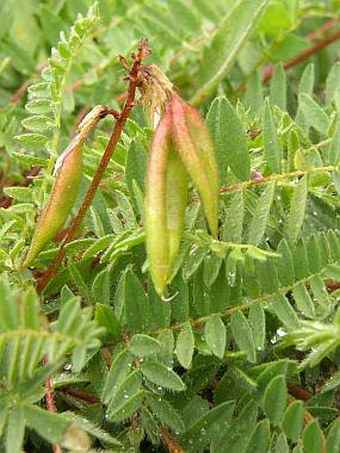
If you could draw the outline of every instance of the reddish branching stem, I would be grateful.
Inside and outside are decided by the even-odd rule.
[[[71,388],[73,389],[69,389],[65,390],[65,393],[74,397],[82,400],[92,404],[98,403],[100,402],[100,398],[98,396],[91,394],[87,393],[87,392],[75,389]]]
[[[174,438],[170,432],[163,426],[161,426],[158,431],[163,441],[167,447],[170,453],[184,453],[184,450],[178,443]]]
[[[57,270],[65,255],[65,246],[73,239],[89,208],[109,162],[113,152],[121,136],[122,131],[126,122],[135,103],[136,85],[139,79],[138,74],[141,67],[142,59],[150,54],[146,39],[141,39],[139,49],[137,54],[131,55],[134,61],[129,71],[129,81],[126,100],[122,110],[116,122],[109,141],[90,185],[85,196],[78,212],[71,225],[55,258],[45,273],[39,281],[37,285],[38,290],[42,290]],[[112,110],[112,116],[117,117],[116,112]]]
[[[44,385],[45,387],[45,401],[46,409],[51,412],[57,412],[57,410],[54,398],[54,392],[51,385],[51,377],[49,376],[45,381]],[[53,453],[61,453],[61,449],[58,444],[54,444],[53,446],[52,444],[52,449]],[[48,361],[47,356],[44,356],[43,360],[43,364],[46,365]]]
[[[290,59],[283,63],[284,70],[294,66],[298,64],[305,59],[321,50],[323,48],[336,41],[340,39],[340,30],[338,30],[333,33],[327,36],[309,47],[294,57]],[[263,70],[262,75],[262,79],[264,82],[270,79],[275,69],[275,65],[269,65]]]

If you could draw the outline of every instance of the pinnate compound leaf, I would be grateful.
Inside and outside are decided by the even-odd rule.
[[[279,375],[274,377],[267,386],[265,391],[263,404],[265,413],[273,425],[279,426],[281,423],[284,411],[286,407],[287,391],[285,380],[285,376]]]
[[[184,383],[180,377],[171,369],[167,367],[163,364],[155,361],[147,361],[142,364],[140,368],[143,375],[151,382],[162,388],[168,389],[174,391],[183,391],[186,387]]]
[[[195,344],[194,336],[192,330],[190,322],[186,322],[183,326],[177,338],[176,347],[176,353],[179,363],[186,369],[190,368],[192,360]]]
[[[212,315],[206,323],[204,331],[204,336],[207,343],[212,352],[219,358],[223,358],[225,348],[226,344],[226,329],[224,323],[219,315]]]

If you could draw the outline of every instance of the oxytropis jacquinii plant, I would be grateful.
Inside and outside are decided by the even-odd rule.
[[[153,135],[149,156],[146,180],[146,192],[144,221],[148,257],[151,276],[157,293],[162,294],[166,284],[171,276],[172,270],[177,254],[183,231],[187,198],[189,175],[200,196],[210,232],[215,236],[217,235],[218,187],[218,174],[213,147],[207,128],[199,114],[193,107],[180,98],[169,81],[156,65],[149,65],[144,68],[144,76],[141,84],[142,100],[149,110],[152,119],[161,115]]]
[[[50,195],[40,217],[28,253],[21,267],[30,266],[43,248],[56,234],[68,218],[76,198],[80,184],[82,156],[81,150],[83,142],[99,120],[109,114],[113,114],[118,120],[112,135],[116,142],[133,105],[134,90],[138,88],[141,94],[141,102],[146,108],[151,124],[155,128],[151,142],[146,179],[146,191],[144,215],[144,223],[146,235],[146,245],[150,272],[157,293],[162,295],[166,285],[170,280],[183,232],[189,182],[189,177],[200,196],[209,229],[213,236],[217,236],[218,186],[218,172],[212,143],[206,126],[199,114],[194,108],[179,97],[172,84],[155,64],[142,64],[141,59],[149,54],[146,40],[142,40],[138,55],[133,55],[134,62],[130,70],[128,100],[120,114],[106,106],[97,106],[87,115],[78,128],[78,132],[58,161],[56,167],[56,178]],[[90,195],[84,202],[78,214],[78,220],[82,218],[93,196],[94,191],[98,186],[102,171],[107,162],[104,155],[105,165],[99,164],[100,176],[94,178],[88,191]],[[58,255],[54,265],[54,271],[58,264]],[[73,226],[78,224],[76,216]]]

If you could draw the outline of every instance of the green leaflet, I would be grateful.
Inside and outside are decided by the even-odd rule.
[[[264,155],[268,165],[269,173],[281,173],[281,167],[282,153],[281,144],[279,140],[277,132],[277,128],[269,99],[266,99],[264,111],[263,124],[264,148]]]
[[[211,132],[216,154],[221,184],[224,184],[228,166],[238,178],[245,181],[249,179],[250,171],[250,160],[245,132],[242,124],[234,108],[227,98],[223,97],[219,97],[214,99],[210,107],[207,117],[207,124]]]
[[[263,192],[257,203],[254,215],[249,228],[248,236],[248,240],[251,244],[258,245],[261,241],[266,230],[268,220],[271,206],[273,200],[275,189],[275,183],[269,183]]]
[[[22,264],[22,268],[30,266],[39,253],[44,247],[56,234],[64,224],[71,211],[78,194],[82,173],[82,145],[88,135],[100,119],[108,113],[108,108],[100,105],[94,108],[82,121],[78,128],[78,132],[64,152],[57,161],[55,167],[55,171],[56,177],[48,200],[39,218],[31,243],[27,256]],[[25,137],[24,134],[19,137]]]
[[[264,9],[269,0],[241,0],[236,3],[233,6],[223,19],[215,34],[209,47],[205,50],[201,64],[199,74],[199,80],[200,86],[190,101],[195,105],[200,104],[216,87],[221,80],[225,77],[235,60],[238,52],[246,42],[251,32],[255,28]]]
[[[264,410],[271,423],[280,427],[283,414],[286,407],[287,392],[285,380],[285,377],[281,375],[278,375],[270,381],[266,388],[264,396],[263,404]]]
[[[275,71],[272,77],[270,85],[270,98],[271,104],[279,107],[282,111],[286,110],[287,97],[286,74],[282,64],[276,65]]]
[[[322,451],[322,433],[318,422],[314,419],[307,424],[304,429],[302,435],[304,450],[307,453],[313,453],[316,451]]]
[[[294,244],[298,238],[298,236],[304,220],[304,215],[306,207],[307,191],[307,177],[305,176],[299,180],[296,185],[291,202],[290,211],[287,222],[286,227],[286,236],[290,243]]]
[[[239,348],[247,354],[247,358],[249,361],[256,362],[256,353],[254,340],[252,332],[248,322],[244,314],[240,311],[235,311],[232,315],[230,321],[231,330],[237,344]]]
[[[296,442],[300,435],[301,431],[303,427],[303,403],[300,401],[295,401],[289,405],[286,409],[283,416],[282,422],[282,426],[285,433],[289,438]]]
[[[169,389],[175,391],[183,391],[186,387],[184,383],[180,377],[173,371],[164,365],[158,362],[149,360],[143,363],[140,368],[143,375],[151,382],[155,384],[161,388]]]
[[[204,336],[207,343],[212,352],[219,358],[223,358],[226,344],[226,329],[221,317],[217,315],[213,315],[207,322],[205,326],[204,332]]]
[[[191,325],[190,322],[186,322],[182,328],[177,338],[176,347],[176,353],[179,363],[186,369],[190,368],[192,360],[194,349],[195,343]]]

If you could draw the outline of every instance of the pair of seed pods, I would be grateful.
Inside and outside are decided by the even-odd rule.
[[[166,285],[170,279],[182,236],[184,226],[189,176],[200,196],[209,228],[213,235],[217,236],[218,184],[218,172],[213,148],[206,125],[196,110],[177,95],[170,82],[156,65],[144,65],[140,75],[141,102],[145,105],[151,119],[160,118],[154,131],[149,154],[146,182],[146,191],[144,215],[144,224],[146,235],[146,245],[150,271],[157,294],[163,294]],[[101,118],[112,111],[106,106],[97,106],[87,115],[78,127],[78,132],[57,162],[55,170],[55,181],[49,198],[38,220],[29,250],[21,267],[29,267],[40,252],[62,227],[70,213],[78,193],[82,171],[82,146],[86,138]]]
[[[157,293],[161,295],[171,275],[181,240],[184,226],[189,176],[200,196],[208,226],[213,235],[217,237],[218,185],[218,172],[213,148],[206,125],[195,109],[174,93],[167,103],[162,116],[153,136],[149,156],[146,181],[146,195],[144,217],[147,250],[151,275]]]

